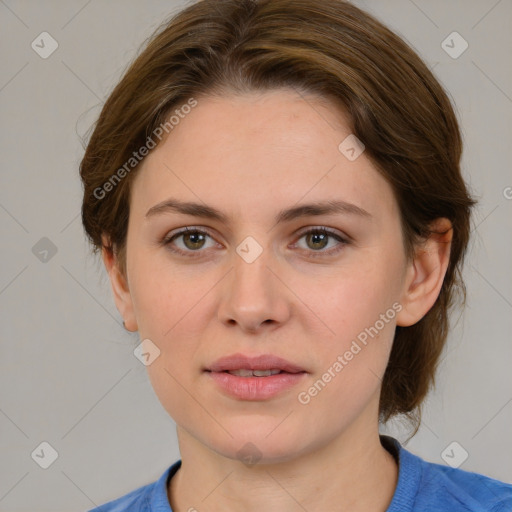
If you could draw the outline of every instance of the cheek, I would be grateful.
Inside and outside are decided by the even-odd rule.
[[[330,337],[345,343],[355,338],[362,332],[374,325],[387,311],[391,309],[385,319],[385,327],[378,323],[378,327],[384,338],[389,330],[388,325],[394,318],[396,311],[391,307],[400,296],[400,279],[402,268],[402,262],[397,259],[389,258],[381,258],[381,262],[376,258],[361,258],[357,265],[352,265],[323,277],[315,286],[303,291],[307,298],[306,302],[324,322],[329,329]]]
[[[190,407],[191,398],[187,391],[193,388],[194,381],[199,375],[200,364],[205,362],[200,359],[199,343],[202,339],[214,312],[214,306],[211,299],[215,294],[213,288],[220,278],[211,272],[197,273],[191,278],[190,270],[184,273],[164,260],[147,257],[134,257],[132,271],[133,278],[130,284],[132,299],[141,339],[149,338],[160,350],[160,354],[147,368],[149,378],[157,396],[165,409],[178,423],[183,414],[188,418],[201,412]]]
[[[170,258],[161,250],[157,255],[142,251],[134,254],[132,262],[132,273],[133,277],[130,281],[130,287],[132,299],[140,335],[158,340],[172,339],[176,330],[182,325],[191,323],[191,318],[197,317],[195,310],[201,298],[214,283],[206,274],[203,279],[199,273],[192,275],[189,269],[183,270],[170,263]]]
[[[327,327],[321,331],[329,335],[315,337],[315,353],[319,364],[316,389],[304,390],[308,396],[314,397],[318,405],[332,403],[342,407],[346,410],[361,404],[379,388],[389,357],[395,330],[396,315],[402,307],[397,300],[399,296],[399,275],[401,262],[387,259],[385,264],[380,264],[374,260],[372,264],[350,269],[350,271],[319,283],[314,292],[309,294],[307,303]]]
[[[309,380],[307,384],[298,390],[297,401],[304,414],[311,418],[312,423],[329,425],[335,430],[351,422],[358,417],[370,402],[377,398],[388,362],[395,330],[395,318],[400,306],[396,301],[392,303],[390,295],[385,287],[368,286],[356,279],[348,280],[343,285],[329,291],[323,297],[323,311],[319,314],[334,333],[327,337],[319,337],[314,340],[315,357],[318,362],[317,371]]]

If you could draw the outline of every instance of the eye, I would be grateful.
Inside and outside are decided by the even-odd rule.
[[[208,249],[205,245],[206,238],[213,238],[207,231],[194,227],[188,227],[175,233],[171,233],[162,240],[162,244],[175,253],[188,257],[196,257],[201,256],[201,249]],[[337,253],[342,250],[344,246],[349,244],[350,242],[339,234],[324,227],[315,227],[301,233],[299,239],[306,238],[306,243],[310,249],[306,248],[305,251],[309,252],[308,257],[330,256]],[[328,250],[324,250],[328,245],[330,238],[339,241],[335,247]],[[182,239],[181,244],[177,244],[176,241]],[[292,247],[296,246],[298,242],[296,242]],[[210,248],[215,245],[214,243]]]
[[[190,254],[197,252],[204,247],[206,237],[211,237],[208,232],[192,227],[188,228],[188,227],[176,233],[171,234],[164,238],[162,244],[168,247],[173,252],[190,257],[196,257],[196,254]],[[173,246],[175,240],[181,239],[182,239],[183,248]]]
[[[305,238],[307,246],[313,249],[308,256],[309,257],[330,256],[337,253],[342,250],[345,245],[349,244],[349,241],[339,234],[324,227],[316,227],[303,232],[300,236],[299,240]],[[335,247],[328,250],[322,250],[329,245],[329,239],[334,239],[339,242]]]

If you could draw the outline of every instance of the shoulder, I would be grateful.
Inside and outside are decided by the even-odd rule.
[[[512,512],[512,485],[480,474],[426,461],[406,450],[394,439],[388,437],[388,442],[392,440],[399,459],[399,478],[394,497],[388,512],[408,510],[417,512]]]
[[[419,499],[427,504],[430,502],[449,505],[455,510],[467,511],[512,512],[512,485],[480,474],[459,469],[422,461],[424,469],[420,486]]]
[[[155,482],[141,487],[125,495],[102,505],[89,511],[90,512],[121,512],[130,511],[145,512],[150,510],[147,506],[147,497],[150,495]]]
[[[165,512],[172,512],[167,497],[167,482],[179,468],[182,464],[180,459],[164,471],[160,478],[156,481],[138,488],[116,499],[88,511],[89,512],[150,512],[156,508]]]

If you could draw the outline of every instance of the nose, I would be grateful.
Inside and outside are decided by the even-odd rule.
[[[269,325],[276,327],[283,324],[290,315],[289,290],[283,283],[282,276],[279,276],[279,265],[269,248],[264,248],[255,259],[245,256],[251,252],[245,253],[241,250],[245,248],[242,243],[233,257],[233,268],[226,278],[222,288],[218,316],[219,320],[227,325],[237,325],[246,332],[256,332]]]

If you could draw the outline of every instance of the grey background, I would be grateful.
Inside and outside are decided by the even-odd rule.
[[[79,137],[84,135],[100,111],[101,105],[142,43],[166,16],[180,7],[184,2],[119,0],[33,1],[0,0],[0,88],[1,150],[0,215],[2,258],[0,270],[1,344],[0,371],[0,511],[82,511],[119,496],[159,477],[166,467],[179,458],[174,424],[155,397],[143,366],[132,354],[139,337],[123,330],[102,265],[89,255],[79,217],[81,193],[77,167],[83,152]],[[511,331],[512,287],[511,268],[512,200],[505,198],[512,185],[511,159],[512,77],[510,59],[512,51],[512,0],[476,0],[369,0],[357,2],[402,35],[429,64],[455,101],[465,140],[463,165],[466,178],[480,201],[474,221],[473,239],[466,266],[468,305],[453,331],[439,371],[438,386],[427,401],[422,428],[406,447],[427,460],[444,464],[441,453],[454,440],[470,454],[460,468],[480,472],[512,483],[512,418]],[[60,46],[48,59],[42,59],[30,46],[42,31],[48,31]],[[449,56],[440,44],[452,31],[459,32],[470,46],[457,60]],[[47,469],[40,468],[30,455],[45,440],[58,451],[58,459]],[[36,255],[42,237],[47,237],[58,250],[43,262]],[[385,429],[405,442],[408,432],[398,421]]]

